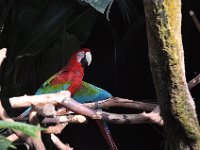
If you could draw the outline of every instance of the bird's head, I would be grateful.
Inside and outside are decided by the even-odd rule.
[[[79,63],[83,66],[89,66],[91,63],[92,59],[91,50],[87,48],[83,48],[75,52],[76,58]]]

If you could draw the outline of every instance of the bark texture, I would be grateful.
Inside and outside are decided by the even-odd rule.
[[[181,15],[181,0],[144,0],[144,5],[147,31],[149,51],[149,56],[152,74],[156,90],[157,97],[161,102],[161,114],[165,123],[164,127],[166,130],[167,135],[167,139],[169,143],[170,149],[175,150],[200,150],[200,129],[195,110],[195,105],[188,88],[185,75],[184,57],[184,53],[182,44],[181,25],[182,16]]]

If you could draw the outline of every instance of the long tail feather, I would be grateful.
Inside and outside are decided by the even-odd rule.
[[[32,107],[28,107],[25,111],[15,118],[16,120],[19,119],[23,118],[29,115],[32,109]]]
[[[108,124],[104,121],[100,120],[96,120],[98,126],[106,141],[108,145],[110,150],[118,150],[118,149],[113,139],[109,129]]]

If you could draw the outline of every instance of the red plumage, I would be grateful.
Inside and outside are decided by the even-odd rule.
[[[83,48],[73,53],[71,58],[66,66],[54,76],[57,76],[50,82],[52,85],[57,84],[64,83],[62,82],[70,81],[72,82],[68,89],[72,95],[81,85],[84,74],[84,69],[80,62],[77,59],[77,54],[82,51],[86,53],[86,52],[90,52],[91,50],[87,48]]]

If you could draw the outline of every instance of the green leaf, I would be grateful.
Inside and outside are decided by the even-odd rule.
[[[111,4],[112,4],[113,0],[82,0],[88,3],[94,8],[98,11],[102,13],[104,13],[107,7]]]
[[[4,136],[0,135],[0,150],[8,150],[6,149],[11,148],[16,149],[16,148],[13,144],[12,146],[12,142],[6,139]]]
[[[44,131],[45,129],[46,128],[37,127],[33,125],[31,125],[24,123],[18,122],[14,122],[0,121],[0,128],[8,128],[18,130],[29,136],[36,137],[37,137],[36,132],[39,131]]]

